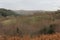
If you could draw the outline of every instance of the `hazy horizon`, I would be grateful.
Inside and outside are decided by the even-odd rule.
[[[60,0],[0,0],[0,8],[2,8],[14,10],[55,10],[60,9]]]

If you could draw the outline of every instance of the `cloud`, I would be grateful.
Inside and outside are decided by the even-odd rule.
[[[59,3],[60,5],[60,0],[0,0],[0,8],[4,8],[13,9],[23,9],[30,10],[28,9],[32,10],[30,9],[35,10],[54,10],[59,8],[60,7]]]

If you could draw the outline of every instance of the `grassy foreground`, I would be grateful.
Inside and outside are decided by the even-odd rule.
[[[33,36],[32,38],[28,35],[24,35],[23,37],[17,36],[0,36],[0,40],[60,40],[60,33],[56,33],[54,34],[49,34],[45,35]]]

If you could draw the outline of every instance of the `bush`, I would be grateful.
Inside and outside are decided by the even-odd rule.
[[[54,25],[50,24],[52,25],[47,26],[49,27],[44,27],[43,29],[38,32],[38,34],[51,34],[55,33],[54,29]]]
[[[47,31],[48,34],[56,33],[55,32],[53,27],[55,26],[51,25],[50,25]]]

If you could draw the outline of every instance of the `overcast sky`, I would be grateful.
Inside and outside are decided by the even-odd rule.
[[[0,0],[0,8],[5,8],[10,9],[17,10],[21,9],[19,10],[55,10],[60,8],[60,0]]]

